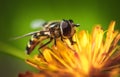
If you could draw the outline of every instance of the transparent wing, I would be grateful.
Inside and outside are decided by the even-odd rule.
[[[14,40],[22,38],[28,36],[30,36],[36,33],[41,32],[39,31],[34,31],[36,32],[31,32],[24,35],[12,38],[9,40]]]

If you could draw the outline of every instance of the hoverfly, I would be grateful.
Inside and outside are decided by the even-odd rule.
[[[43,25],[43,30],[38,31],[30,33],[27,34],[22,36],[22,37],[29,36],[31,35],[31,39],[29,41],[27,46],[26,47],[27,54],[30,54],[36,46],[40,43],[42,43],[40,42],[47,39],[51,39],[49,41],[39,47],[40,50],[42,48],[54,40],[54,45],[56,45],[56,39],[59,38],[62,40],[60,41],[65,41],[63,40],[67,38],[67,40],[68,38],[72,46],[75,42],[72,40],[72,38],[73,36],[76,31],[75,28],[76,27],[80,26],[78,25],[80,24],[75,24],[74,25],[73,20],[64,20],[64,19],[60,21],[52,21],[47,23]]]

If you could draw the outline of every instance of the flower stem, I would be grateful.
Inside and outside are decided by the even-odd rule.
[[[2,52],[16,57],[21,59],[25,59],[26,56],[28,56],[24,54],[24,52],[10,45],[6,44],[2,42],[0,42],[0,48],[1,46],[0,51],[1,54]]]

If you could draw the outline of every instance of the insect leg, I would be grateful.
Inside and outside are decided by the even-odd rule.
[[[53,39],[51,37],[50,40],[46,43],[39,47],[38,50],[39,50],[43,47],[50,43]]]
[[[61,34],[61,38],[60,36],[62,42],[64,42],[64,40],[62,39],[64,39],[62,35]]]
[[[54,37],[54,44],[56,47],[56,37]]]
[[[77,42],[73,41],[72,37],[69,38],[69,39],[71,43],[71,45],[75,44]]]

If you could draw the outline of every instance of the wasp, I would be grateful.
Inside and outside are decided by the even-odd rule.
[[[30,33],[27,34],[22,36],[22,37],[27,36],[31,36],[31,39],[29,41],[27,46],[26,47],[27,54],[30,54],[36,46],[44,40],[49,39],[49,41],[42,45],[39,45],[41,46],[37,49],[40,49],[47,45],[51,42],[54,41],[54,45],[56,46],[56,39],[60,38],[62,42],[63,41],[64,43],[64,39],[69,39],[69,40],[71,44],[72,45],[76,42],[72,40],[72,38],[76,31],[75,27],[77,27],[80,25],[78,24],[74,24],[73,20],[69,19],[71,20],[66,20],[64,19],[60,21],[51,21],[47,23],[46,22],[43,26],[43,29],[42,30]]]

